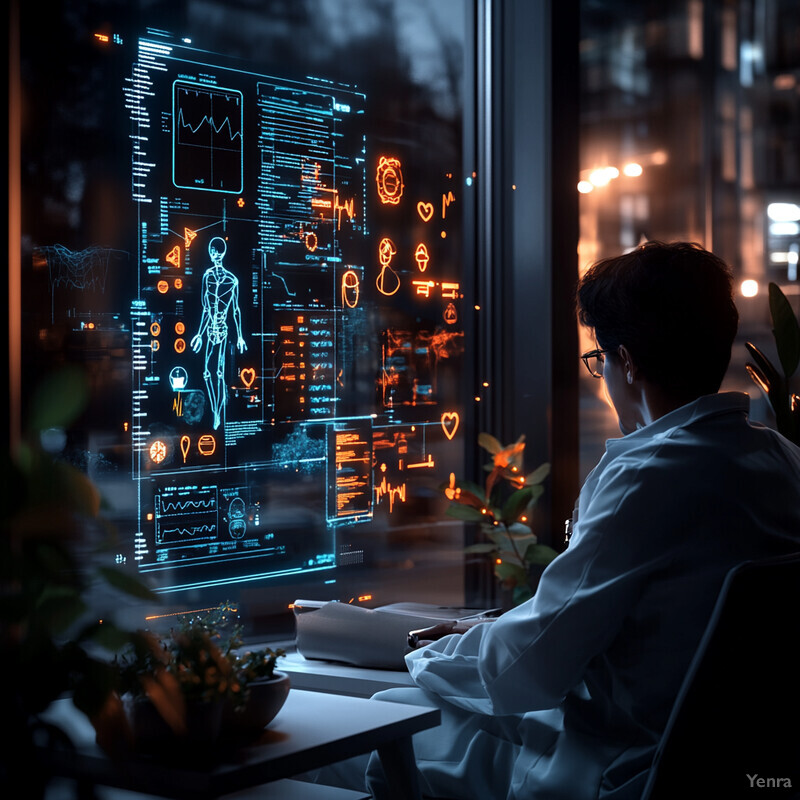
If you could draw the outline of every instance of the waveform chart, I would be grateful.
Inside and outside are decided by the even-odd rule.
[[[175,80],[173,87],[173,182],[176,187],[227,193],[241,193],[243,189],[243,94],[237,90],[205,86]]]

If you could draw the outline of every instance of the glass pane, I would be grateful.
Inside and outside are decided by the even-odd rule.
[[[473,309],[470,254],[462,249],[462,218],[471,201],[462,172],[465,81],[472,81],[467,34],[469,3],[462,0],[410,3],[399,0],[275,0],[261,3],[188,1],[183,3],[72,2],[41,16],[29,5],[23,8],[23,244],[24,384],[29,385],[61,363],[82,365],[91,383],[91,402],[58,454],[85,468],[104,494],[121,538],[116,560],[138,571],[176,607],[238,599],[254,618],[280,612],[299,596],[381,604],[403,599],[463,604],[462,524],[446,522],[439,484],[463,468],[472,369],[464,326],[466,309]]]

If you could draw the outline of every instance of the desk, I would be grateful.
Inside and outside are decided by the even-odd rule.
[[[120,760],[111,760],[94,743],[94,730],[84,715],[76,710],[69,699],[56,701],[47,717],[70,734],[77,751],[48,753],[48,760],[57,775],[97,784],[173,798],[199,800],[218,797],[262,784],[283,779],[377,749],[390,786],[396,789],[398,800],[421,798],[411,742],[412,734],[439,725],[441,712],[435,709],[292,689],[283,708],[257,741],[234,752],[221,754],[219,759],[187,764],[138,756]]]

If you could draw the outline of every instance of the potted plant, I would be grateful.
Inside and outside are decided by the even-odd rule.
[[[550,465],[545,463],[527,475],[523,473],[524,435],[513,444],[504,447],[493,435],[480,433],[478,444],[492,455],[492,461],[483,468],[488,472],[484,486],[464,480],[457,480],[451,472],[449,483],[440,487],[451,503],[447,512],[449,516],[466,521],[477,522],[487,541],[468,546],[465,552],[481,554],[492,559],[494,574],[504,588],[511,590],[513,604],[518,605],[531,597],[538,581],[537,569],[551,562],[559,554],[553,549],[540,543],[532,530],[530,518],[532,508],[544,491],[543,483],[550,471]]]
[[[184,616],[163,637],[147,631],[138,632],[127,651],[116,660],[120,677],[119,688],[125,702],[134,745],[143,750],[188,750],[196,754],[199,749],[215,745],[220,737],[229,742],[260,732],[274,717],[283,705],[289,690],[289,677],[275,671],[276,661],[284,652],[269,649],[241,652],[241,625],[232,623],[237,609],[229,601],[207,611]]]
[[[82,410],[88,395],[85,377],[79,369],[64,369],[46,377],[31,395],[28,426],[19,444],[5,452],[1,485],[3,515],[0,549],[0,675],[7,690],[4,724],[11,735],[0,753],[0,784],[11,786],[23,783],[30,797],[43,796],[47,786],[47,769],[32,768],[47,749],[69,744],[69,733],[45,721],[44,713],[55,700],[65,695],[93,722],[102,743],[108,729],[107,723],[119,710],[112,653],[129,640],[130,632],[118,627],[108,613],[98,613],[96,600],[99,587],[111,594],[108,605],[119,601],[120,594],[151,600],[155,597],[146,586],[113,565],[114,530],[103,520],[101,496],[83,472],[47,451],[41,443],[47,440],[45,432],[65,431]]]
[[[769,288],[769,304],[773,334],[781,369],[776,368],[763,352],[751,342],[744,343],[754,362],[746,363],[747,373],[766,395],[775,415],[777,430],[796,444],[800,444],[800,395],[792,391],[789,383],[800,365],[800,326],[789,301],[778,285],[770,281]]]

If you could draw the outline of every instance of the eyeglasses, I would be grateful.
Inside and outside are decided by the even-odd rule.
[[[580,357],[592,377],[599,378],[603,378],[603,366],[605,358],[605,354],[611,351],[607,350],[595,349],[582,354]]]

